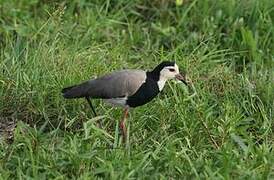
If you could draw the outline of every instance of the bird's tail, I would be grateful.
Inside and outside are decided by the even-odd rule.
[[[64,88],[63,88],[61,92],[62,92],[64,98],[72,99],[73,98],[79,98],[84,97],[86,96],[86,92],[84,87],[83,89],[83,84],[79,84],[81,85],[76,85]]]

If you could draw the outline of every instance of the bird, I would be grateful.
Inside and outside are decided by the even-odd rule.
[[[188,79],[185,73],[180,73],[178,65],[173,61],[164,61],[159,64],[151,71],[147,71],[136,69],[126,69],[110,73],[99,77],[94,79],[91,79],[79,84],[63,88],[61,92],[64,98],[68,99],[81,98],[85,98],[96,117],[97,115],[91,101],[93,99],[102,99],[108,103],[113,105],[122,107],[124,110],[122,119],[119,124],[122,134],[124,142],[127,138],[126,120],[129,112],[129,109],[138,107],[143,105],[149,102],[159,94],[164,88],[165,84],[168,80],[175,79],[182,82],[186,85],[188,85]]]

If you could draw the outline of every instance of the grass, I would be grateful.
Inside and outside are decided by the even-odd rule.
[[[92,178],[117,179],[200,179],[274,179],[273,131],[274,93],[274,2],[267,0],[231,0],[227,1],[199,0],[133,1],[120,0],[94,1],[77,0],[73,1],[16,1],[0,0],[0,118],[17,122],[13,143],[9,144],[2,140],[0,144],[0,179],[88,179]],[[64,86],[68,86],[110,71],[126,68],[150,69],[163,60],[175,60],[191,78],[194,84],[194,89],[170,82],[159,96],[147,105],[132,110],[128,123],[130,135],[128,144],[123,144],[119,135],[118,124],[122,110],[109,107],[99,100],[95,101],[97,111],[101,116],[94,118],[85,100],[64,100],[59,92]],[[97,128],[96,121],[102,121],[103,129]]]

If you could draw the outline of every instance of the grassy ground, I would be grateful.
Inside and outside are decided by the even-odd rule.
[[[0,0],[0,121],[18,121],[13,143],[9,144],[2,140],[0,144],[0,179],[18,178],[23,179],[59,179],[74,178],[87,179],[91,178],[122,179],[134,178],[151,179],[192,179],[196,178],[229,179],[274,179],[273,127],[274,109],[274,1],[266,0],[232,0],[226,1],[204,0],[181,0],[93,1],[77,0],[65,2],[26,0],[18,1]],[[61,88],[113,70],[128,68],[150,69],[163,60],[174,60],[188,73],[194,84],[194,91],[182,85],[170,82],[159,96],[149,104],[132,110],[128,123],[130,136],[128,144],[123,144],[119,135],[118,122],[121,116],[121,110],[110,107],[99,101],[95,101],[100,117],[94,118],[85,100],[64,100],[60,93]],[[102,121],[103,129],[97,129],[96,121]]]

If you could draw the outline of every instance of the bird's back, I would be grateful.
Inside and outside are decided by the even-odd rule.
[[[78,85],[69,87],[62,90],[63,96],[66,98],[74,98],[87,97],[107,99],[112,98],[116,98],[133,95],[141,86],[145,81],[146,79],[146,72],[142,70],[123,70],[121,71],[113,72],[113,73],[105,75],[96,79],[94,79],[90,80]]]

